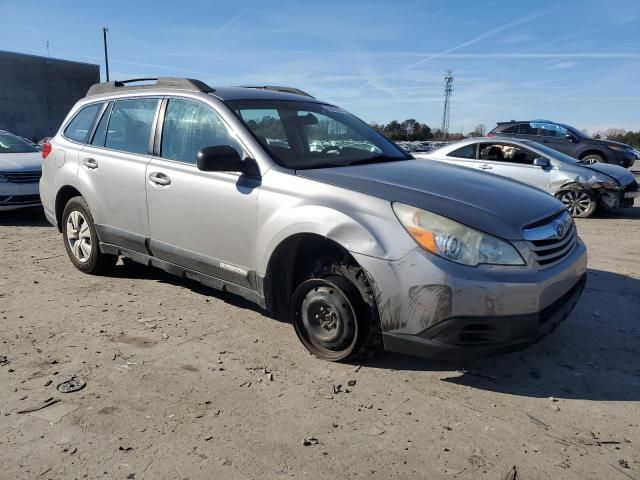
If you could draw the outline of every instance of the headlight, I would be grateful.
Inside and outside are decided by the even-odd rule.
[[[392,207],[400,222],[416,242],[425,249],[430,252],[452,261],[471,266],[482,264],[505,265],[525,265],[524,260],[512,245],[508,242],[468,227],[445,217],[415,207],[393,202]]]
[[[625,146],[617,145],[607,145],[608,147],[609,148],[617,151],[634,154],[633,149],[629,147]]]
[[[621,189],[621,187],[617,182],[609,181],[605,181],[603,182],[599,182],[599,183],[602,188],[616,190]]]

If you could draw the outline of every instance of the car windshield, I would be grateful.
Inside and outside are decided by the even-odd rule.
[[[11,134],[3,132],[0,132],[0,154],[7,153],[28,153],[37,152],[37,149],[21,139]]]
[[[296,169],[307,169],[370,163],[407,160],[410,156],[358,118],[337,107],[313,102],[274,100],[241,100],[225,102],[244,123],[277,163],[287,168]]]
[[[531,142],[531,146],[533,147],[550,158],[571,164],[573,165],[582,163],[581,161],[576,159],[557,150],[548,147],[539,143]]]

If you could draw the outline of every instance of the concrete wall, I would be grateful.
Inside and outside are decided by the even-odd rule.
[[[38,139],[55,134],[60,125],[75,102],[84,96],[91,85],[99,82],[99,65],[89,64],[29,55],[0,51],[0,128],[25,137]]]

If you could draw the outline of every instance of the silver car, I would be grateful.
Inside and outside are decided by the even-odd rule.
[[[481,170],[523,182],[550,193],[563,202],[571,214],[576,217],[591,217],[599,207],[608,210],[633,206],[635,198],[639,195],[638,184],[634,175],[627,169],[617,165],[601,163],[588,164],[533,141],[491,137],[469,139],[450,144],[427,154],[413,154],[417,158],[425,158]]]
[[[41,174],[42,155],[38,150],[21,138],[8,132],[0,130],[0,211],[39,206],[40,200],[38,189],[38,184]]]
[[[158,79],[155,84],[139,86],[122,81],[95,85],[71,111],[56,136],[46,145],[40,193],[48,220],[59,228],[71,262],[84,273],[99,273],[113,267],[119,255],[239,295],[277,314],[289,317],[303,345],[318,357],[334,361],[364,357],[382,349],[448,359],[479,356],[525,347],[556,327],[571,311],[585,287],[587,252],[565,207],[553,197],[518,182],[442,163],[414,160],[386,138],[341,108],[284,88],[213,88],[192,79]]]

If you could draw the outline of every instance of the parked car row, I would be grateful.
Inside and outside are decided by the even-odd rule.
[[[23,139],[6,131],[0,130],[0,211],[10,210],[41,205],[38,186],[41,174],[42,155],[34,146]]]
[[[287,315],[303,345],[316,356],[333,361],[366,357],[381,349],[446,359],[470,358],[525,347],[553,330],[572,311],[585,285],[588,253],[564,204],[547,193],[506,177],[427,159],[416,159],[345,110],[317,99],[276,88],[213,88],[194,79],[159,79],[152,86],[118,82],[94,85],[69,113],[57,134],[44,145],[40,194],[47,219],[58,228],[72,265],[88,274],[108,271],[120,256],[245,297],[277,315]],[[475,156],[485,155],[479,145],[463,145]],[[515,156],[514,146],[500,145],[502,156]],[[537,162],[536,169],[550,168]]]
[[[601,163],[589,163],[584,160],[578,160],[540,143],[523,139],[490,137],[470,139],[450,144],[425,155],[414,154],[414,156],[463,166],[514,179],[550,193],[563,202],[571,214],[576,217],[591,217],[598,208],[609,210],[633,206],[635,198],[640,194],[635,176],[627,169],[617,165]]]

